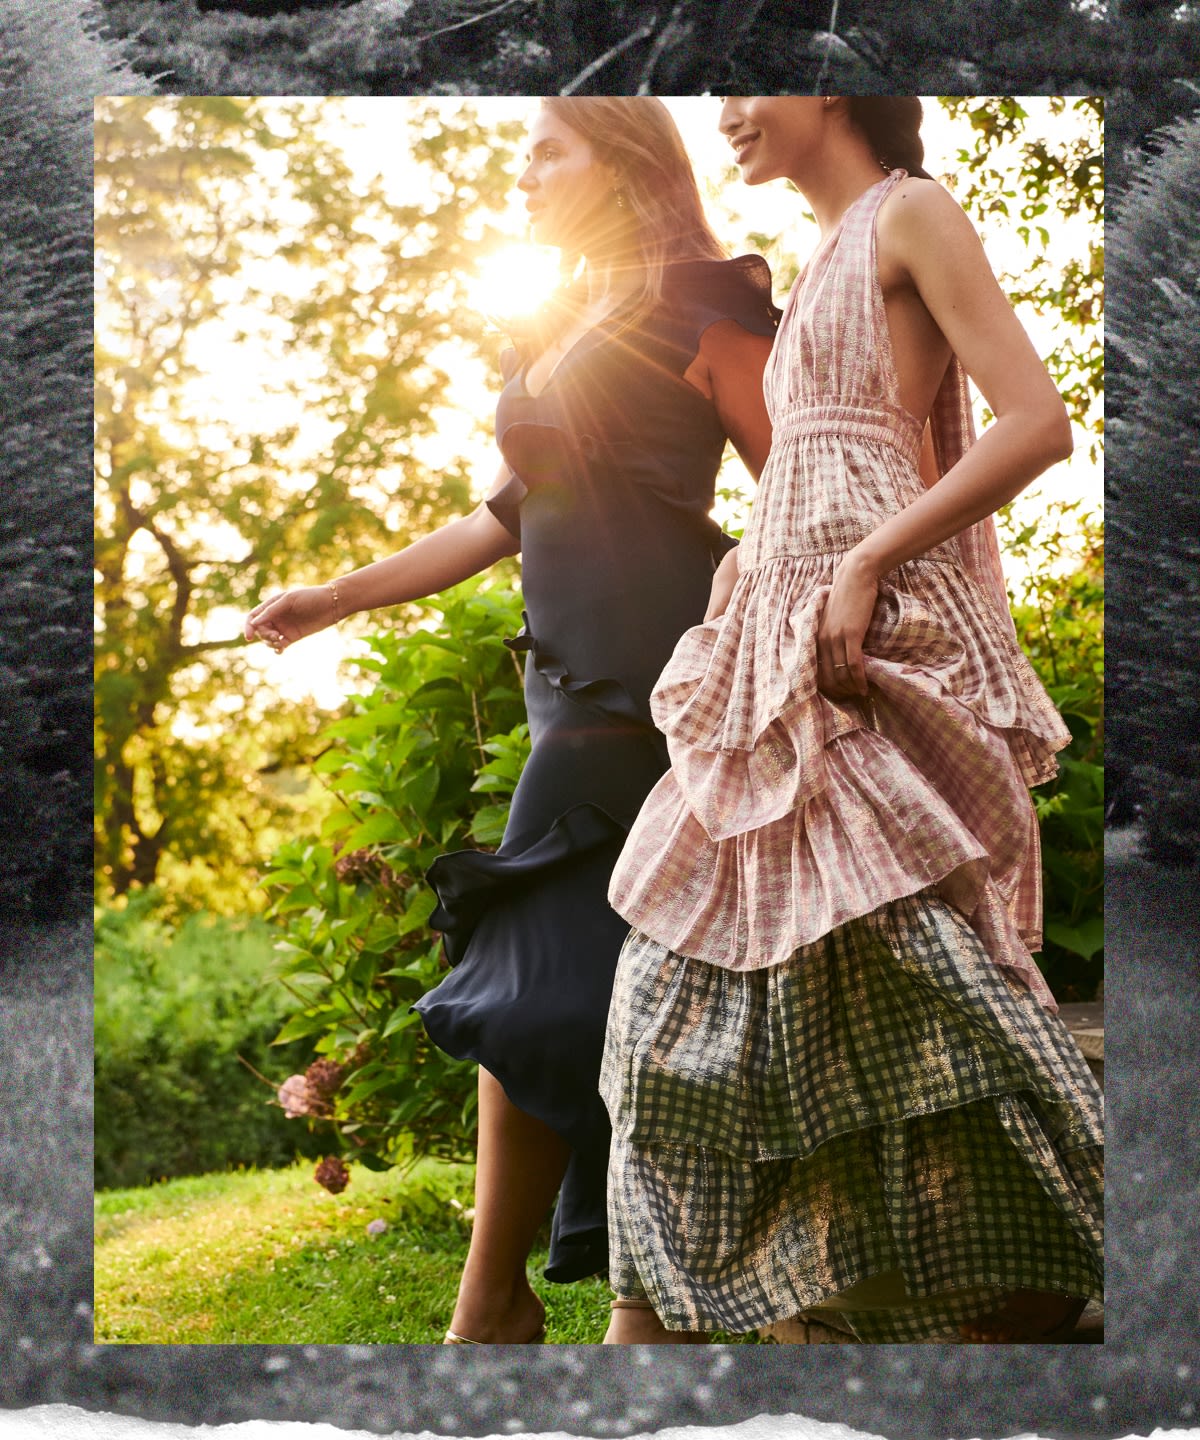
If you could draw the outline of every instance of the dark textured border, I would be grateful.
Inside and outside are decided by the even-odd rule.
[[[1040,1349],[825,1347],[820,1355],[792,1347],[741,1347],[705,1409],[682,1403],[663,1423],[726,1423],[766,1411],[797,1411],[893,1437],[984,1436],[1036,1430],[1043,1435],[1120,1435],[1194,1423],[1179,1407],[1194,1402],[1200,1358],[1196,1335],[1197,1262],[1193,1255],[1194,1208],[1187,1203],[1198,1151],[1196,1120],[1165,1093],[1158,1104],[1140,1088],[1143,1072],[1194,1074],[1197,1044],[1189,1018],[1197,999],[1196,975],[1181,976],[1167,958],[1140,957],[1136,966],[1112,957],[1108,997],[1112,1152],[1109,1192],[1113,1210],[1107,1346]],[[331,1347],[312,1353],[262,1347],[93,1347],[86,1343],[88,1231],[76,1229],[74,1255],[57,1269],[59,1291],[31,1280],[26,1319],[35,1330],[39,1306],[63,1317],[62,1343],[45,1351],[21,1345],[11,1323],[0,1338],[0,1405],[12,1407],[54,1400],[193,1423],[249,1418],[322,1419],[379,1429],[439,1427],[453,1375],[472,1376],[486,1391],[498,1365],[508,1365],[525,1390],[542,1394],[521,1412],[532,1426],[577,1428],[565,1405],[578,1389],[625,1385],[638,1379],[637,1356],[620,1350],[453,1353],[454,1374],[446,1378],[447,1355],[420,1347],[384,1348],[364,1356],[350,1347]],[[85,185],[87,106],[62,52],[54,54],[24,79],[44,88],[43,117],[58,139],[65,170],[31,176],[33,183]],[[43,1015],[49,1031],[55,1027],[54,986],[87,987],[88,947],[77,945],[53,959]],[[23,933],[13,931],[3,940],[6,964],[0,968],[0,1006],[30,981]],[[706,1375],[712,1356],[683,1350],[656,1353],[656,1372],[698,1382]],[[44,1093],[38,1113],[24,1117],[5,1099],[10,1137],[25,1122],[30,1145],[60,1109],[63,1095]],[[1153,1197],[1142,1192],[1129,1159],[1134,1151],[1161,1162],[1164,1180]],[[1137,925],[1137,876],[1115,879],[1110,903]],[[499,1398],[490,1411],[462,1422],[476,1435],[501,1426]],[[88,1177],[71,1172],[60,1179],[76,1200]],[[0,1172],[0,1201],[12,1192],[12,1175]],[[60,0],[24,0],[27,14]],[[85,334],[91,318],[80,307],[79,328]],[[1151,1003],[1166,988],[1169,1004]],[[568,1361],[584,1367],[570,1379]],[[1177,1100],[1194,1099],[1185,1085]]]

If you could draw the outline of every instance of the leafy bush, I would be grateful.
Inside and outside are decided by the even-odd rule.
[[[1059,778],[1033,792],[1042,841],[1045,947],[1038,960],[1055,995],[1061,1001],[1092,998],[1100,981],[1104,939],[1103,914],[1104,725],[1103,552],[1100,522],[1093,514],[1079,517],[1077,533],[1067,538],[1066,517],[1079,509],[1079,502],[1051,504],[1041,519],[1006,537],[1007,552],[1024,560],[1028,570],[1024,595],[1013,611],[1020,641],[1072,733],[1072,743],[1059,754]]]
[[[1111,568],[1113,739],[1117,766],[1141,804],[1147,851],[1159,862],[1194,866],[1200,858],[1200,715],[1194,639],[1200,612],[1197,536],[1200,532],[1200,392],[1196,384],[1200,354],[1200,116],[1159,134],[1160,153],[1142,169],[1123,198],[1109,240],[1112,299],[1109,330],[1114,400],[1109,480],[1114,525],[1119,541]]]
[[[272,957],[273,933],[263,921],[240,923],[196,913],[172,932],[160,893],[144,890],[120,909],[98,911],[95,934],[95,1116],[96,1184],[102,1188],[137,1186],[163,1178],[206,1173],[242,1165],[266,1167],[291,1163],[298,1154],[316,1155],[319,1143],[272,1104],[269,1090],[241,1061],[261,1071],[278,1059],[269,1047],[287,1007],[287,997],[262,982]],[[295,1063],[303,1063],[302,1048],[290,1048]]]
[[[348,1140],[352,1156],[373,1169],[427,1155],[455,1161],[474,1157],[475,1070],[473,1064],[454,1061],[430,1043],[411,1005],[443,976],[440,942],[426,927],[436,899],[423,876],[436,857],[450,850],[498,845],[512,792],[528,750],[520,667],[501,641],[520,627],[519,597],[473,582],[440,597],[438,628],[376,635],[371,656],[355,663],[376,678],[370,693],[353,698],[354,713],[326,728],[330,745],[314,765],[343,805],[324,825],[322,837],[294,840],[277,851],[264,883],[273,895],[268,913],[285,927],[275,972],[298,1011],[280,1031],[276,1043],[305,1040],[319,1057],[287,1091],[320,1128],[333,1124]]]

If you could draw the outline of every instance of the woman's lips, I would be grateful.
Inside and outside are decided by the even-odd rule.
[[[753,135],[739,138],[732,142],[735,163],[741,164],[747,153],[753,146],[759,137],[757,133]]]

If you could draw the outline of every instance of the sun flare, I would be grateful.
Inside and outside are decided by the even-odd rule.
[[[471,302],[480,312],[501,323],[529,315],[548,297],[558,282],[558,253],[550,248],[521,243],[506,246],[483,257],[470,284]]]

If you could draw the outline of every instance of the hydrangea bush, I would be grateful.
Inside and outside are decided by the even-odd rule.
[[[320,836],[295,839],[279,849],[263,882],[271,898],[269,913],[282,929],[274,975],[294,996],[296,1012],[279,1033],[276,1044],[307,1040],[316,1056],[305,1072],[282,1081],[277,1098],[289,1116],[306,1119],[369,1168],[383,1168],[427,1155],[449,1160],[472,1159],[475,1139],[475,1073],[473,1064],[454,1061],[430,1044],[411,1004],[441,979],[444,968],[439,938],[426,925],[436,901],[424,878],[435,857],[458,848],[494,848],[502,837],[509,801],[528,750],[520,666],[502,640],[520,628],[520,601],[511,591],[472,583],[439,598],[436,627],[374,635],[371,656],[355,663],[374,680],[371,690],[353,698],[352,713],[323,732],[329,744],[314,766],[339,802]],[[315,1177],[337,1194],[348,1181],[340,1163],[327,1158]]]

